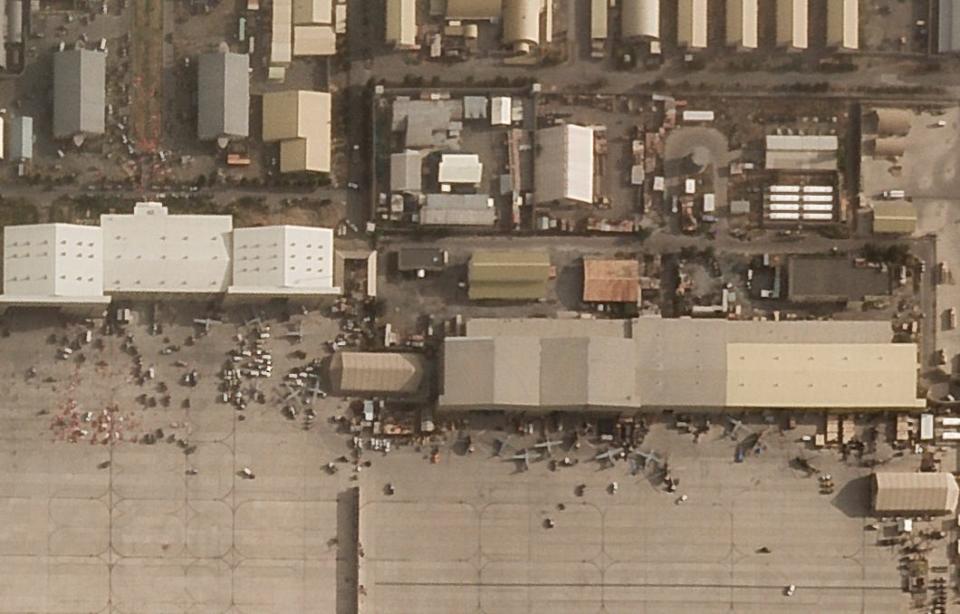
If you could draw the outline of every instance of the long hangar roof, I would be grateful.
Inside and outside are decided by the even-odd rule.
[[[643,318],[629,322],[617,321],[542,319],[477,319],[469,321],[465,338],[449,338],[445,344],[442,406],[447,408],[522,407],[687,407],[890,408],[916,406],[916,345],[890,343],[889,325],[882,322],[774,322]],[[554,393],[566,390],[566,382],[581,382],[582,396]],[[553,354],[563,352],[562,360]]]

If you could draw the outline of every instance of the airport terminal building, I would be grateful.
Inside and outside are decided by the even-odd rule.
[[[448,337],[444,344],[439,409],[449,412],[476,410],[524,411],[609,411],[677,409],[695,411],[717,409],[890,410],[915,409],[925,404],[917,395],[918,365],[916,344],[893,344],[888,322],[792,321],[787,322],[641,318],[633,320],[549,319],[475,319],[468,321],[464,337]]]

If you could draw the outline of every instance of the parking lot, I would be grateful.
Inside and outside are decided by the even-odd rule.
[[[492,456],[493,439],[504,434],[486,429],[474,434],[477,453],[462,455],[444,447],[438,464],[430,465],[423,454],[397,452],[373,474],[361,477],[360,539],[365,555],[360,562],[361,612],[688,612],[693,607],[704,612],[903,612],[908,598],[901,590],[895,551],[875,545],[878,533],[867,530],[868,496],[864,470],[842,463],[834,452],[806,452],[795,441],[807,426],[780,436],[771,428],[763,438],[767,450],[736,465],[731,441],[717,424],[695,445],[690,437],[661,425],[653,427],[642,446],[667,457],[671,473],[681,481],[678,493],[668,494],[649,469],[632,478],[623,463],[609,469],[589,460],[604,448],[587,446],[575,451],[554,450],[554,459],[569,455],[581,462],[550,472],[547,462],[532,462],[524,473],[514,463]],[[803,454],[820,470],[830,472],[839,485],[836,495],[819,495],[816,480],[790,467],[790,459]],[[512,450],[534,445],[536,439],[511,437]],[[396,487],[392,497],[382,490],[387,481]],[[613,480],[620,484],[616,495],[606,490]],[[788,584],[798,587],[791,598],[783,593]],[[580,484],[585,484],[583,497],[574,494]],[[677,504],[681,492],[689,499]]]
[[[148,336],[146,326],[128,326],[146,363],[156,366],[157,379],[140,387],[131,375],[133,359],[120,349],[123,337],[103,337],[103,351],[87,345],[85,364],[55,360],[56,345],[45,342],[49,333],[72,334],[80,327],[61,328],[54,317],[8,313],[3,322],[10,335],[0,339],[6,357],[0,372],[6,391],[0,434],[3,527],[0,543],[0,612],[112,612],[125,614],[163,612],[335,612],[339,586],[348,590],[340,599],[356,599],[348,568],[338,567],[338,536],[352,534],[348,513],[338,520],[338,496],[347,489],[347,475],[329,476],[321,467],[345,451],[344,442],[326,423],[311,425],[282,417],[275,395],[276,380],[260,382],[268,403],[251,403],[243,414],[216,400],[217,373],[238,327],[227,322],[173,355],[160,355],[165,339],[180,344],[194,329],[188,319],[203,312],[188,303],[164,317],[163,335]],[[113,405],[118,407],[111,430],[124,438],[108,445],[88,442],[104,433],[77,416]],[[327,319],[306,316],[303,349],[317,348],[337,327]],[[273,344],[278,369],[285,370],[294,362],[286,355],[295,346],[285,339]],[[194,388],[180,384],[179,359],[198,369],[200,383]],[[315,400],[315,409],[324,419],[343,410],[338,400]],[[161,428],[165,435],[152,445],[132,441]],[[154,387],[165,382],[172,399],[167,407]],[[251,480],[238,473],[246,466],[256,476]],[[24,373],[32,366],[38,373],[27,380]],[[88,433],[74,436],[75,427]],[[150,397],[160,401],[150,408]]]

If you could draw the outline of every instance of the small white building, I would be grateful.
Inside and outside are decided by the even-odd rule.
[[[340,288],[334,287],[333,232],[331,228],[279,225],[236,229],[233,233],[233,281],[227,294],[283,295],[340,294]]]
[[[227,290],[231,273],[231,249],[232,217],[228,215],[168,215],[167,207],[155,202],[136,203],[133,214],[107,214],[100,216],[103,236],[104,290],[109,293],[221,293]]]
[[[511,125],[512,115],[512,99],[509,97],[500,96],[491,98],[491,110],[490,117],[491,125],[498,126],[507,126]]]
[[[51,223],[4,227],[3,294],[0,299],[3,305],[61,305],[80,304],[106,305],[111,300],[103,293],[103,247],[101,229],[97,227],[68,224]]]
[[[567,124],[541,129],[537,135],[537,154],[535,162],[535,185],[537,202],[546,202],[566,200],[588,203],[592,203],[594,199],[594,133],[591,127]]]
[[[439,163],[438,180],[440,184],[450,184],[477,185],[481,183],[483,171],[483,165],[477,154],[443,154]]]

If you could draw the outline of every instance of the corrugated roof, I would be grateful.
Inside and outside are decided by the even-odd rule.
[[[887,137],[885,138],[878,138],[875,140],[874,157],[901,157],[905,152],[908,142],[906,137]]]
[[[788,46],[799,49],[806,49],[808,45],[808,0],[777,0],[776,4],[777,34],[777,44],[781,46]]]
[[[421,225],[479,226],[492,227],[496,221],[496,208],[490,205],[490,197],[486,194],[458,194],[443,193],[439,194],[427,194],[426,202],[419,212],[419,220]]]
[[[537,133],[537,144],[538,154],[535,161],[535,169],[536,197],[538,202],[547,202],[566,199],[586,203],[592,203],[594,194],[594,140],[592,128],[570,124],[564,124],[541,129]]]
[[[694,48],[703,48],[707,46],[708,0],[678,0],[678,45]]]
[[[583,301],[588,302],[620,302],[637,303],[639,296],[639,283],[640,269],[638,260],[617,260],[584,258],[584,282]]]
[[[503,39],[505,43],[510,44],[520,42],[525,42],[538,45],[540,41],[540,0],[503,0]]]
[[[877,201],[873,203],[873,233],[910,234],[915,231],[917,222],[917,212],[913,203],[907,201],[900,200],[896,201]]]
[[[330,25],[333,21],[333,0],[294,0],[292,9],[293,11],[293,23],[298,25],[301,24],[325,24]]]
[[[444,382],[440,405],[446,408],[551,408],[597,408],[639,406],[633,378],[633,344],[629,339],[609,337],[540,337],[532,336],[448,337],[444,345]]]
[[[849,259],[824,256],[797,257],[789,258],[787,269],[788,281],[788,296],[791,301],[806,302],[824,302],[859,301],[867,297],[890,295],[890,281],[889,274],[876,268],[856,267]]]
[[[877,514],[894,514],[898,513],[915,514],[931,513],[936,514],[953,513],[956,509],[960,489],[953,475],[945,472],[931,473],[907,473],[879,472],[873,475],[874,499],[874,509]]]
[[[481,183],[483,174],[483,166],[477,154],[443,154],[439,163],[438,178],[439,183],[464,184],[475,185]]]
[[[416,0],[386,0],[386,41],[407,47],[416,45],[417,24],[416,19]]]
[[[608,0],[591,0],[591,39],[598,40],[606,39],[608,35]]]
[[[827,11],[827,44],[847,49],[859,49],[859,0],[828,0]]]
[[[624,38],[641,38],[660,39],[660,0],[623,0],[621,7],[621,31]]]
[[[340,292],[333,285],[333,231],[329,228],[283,225],[234,229],[233,235],[232,284],[230,291],[234,293],[273,291],[281,295],[284,291],[310,290],[318,294]]]
[[[282,173],[307,171],[314,172],[331,172],[331,127],[332,97],[330,93],[299,90],[266,93],[263,97],[263,140],[267,142],[281,140],[280,169]]]
[[[956,51],[960,48],[960,0],[942,0],[938,1],[939,13],[938,51],[942,53],[948,53]]]
[[[33,118],[26,116],[12,118],[9,123],[9,147],[8,158],[14,161],[23,160],[30,160],[33,156]]]
[[[502,0],[447,0],[446,5],[446,18],[449,20],[492,20],[500,18],[502,11]]]
[[[544,250],[514,251],[479,250],[473,253],[469,266],[469,296],[471,300],[495,299],[508,300],[535,300],[545,298],[550,271],[549,254]]]
[[[46,223],[40,224],[6,226],[3,230],[4,253],[3,280],[4,295],[10,296],[94,298],[103,296],[103,243],[102,232],[99,227],[68,224]]]
[[[333,356],[330,368],[331,379],[338,391],[349,393],[411,394],[418,391],[423,378],[424,361],[421,355],[409,353],[385,352],[339,352]]]
[[[420,152],[412,150],[391,154],[390,161],[390,181],[391,191],[398,192],[420,192],[422,188],[422,158]]]
[[[906,136],[910,130],[912,122],[912,112],[906,109],[892,108],[879,108],[872,111],[876,122],[876,131],[879,136]]]
[[[746,48],[756,48],[758,44],[758,0],[727,0],[726,7],[726,40],[728,45]]]
[[[73,49],[54,54],[54,102],[53,133],[55,138],[69,138],[79,133],[94,134],[103,134],[105,129],[105,78],[106,56],[102,52],[83,49]]]
[[[249,58],[247,54],[214,52],[203,54],[199,57],[198,70],[198,137],[202,140],[213,140],[222,136],[235,137],[245,137],[249,135]]]
[[[294,27],[293,55],[298,57],[305,56],[331,56],[336,54],[336,34],[332,25],[299,25]]]

